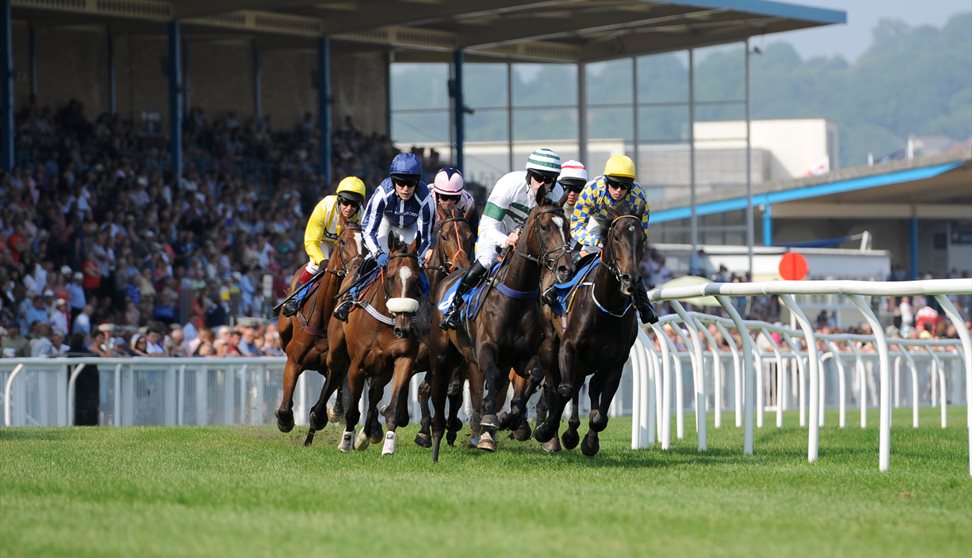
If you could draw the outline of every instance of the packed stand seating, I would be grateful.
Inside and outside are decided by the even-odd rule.
[[[330,193],[318,171],[319,134],[309,113],[290,132],[271,129],[269,116],[245,121],[233,113],[211,121],[203,108],[193,108],[184,120],[185,170],[177,185],[170,171],[169,143],[158,133],[119,115],[102,114],[90,122],[77,100],[55,110],[32,101],[16,114],[16,164],[13,172],[0,174],[0,325],[4,327],[3,342],[18,345],[17,356],[64,353],[73,333],[88,336],[90,346],[97,348],[98,325],[112,324],[111,340],[124,342],[117,354],[160,354],[159,348],[172,341],[172,326],[179,325],[187,343],[206,330],[220,331],[238,316],[267,316],[276,299],[286,293],[292,271],[305,261],[302,244],[305,215],[323,195]],[[389,161],[397,151],[387,136],[361,133],[348,117],[333,135],[333,177],[356,174],[373,186],[383,178]],[[231,329],[200,349],[202,354],[232,354],[234,334]],[[256,330],[262,354],[279,354],[273,325],[259,325]],[[43,348],[23,350],[21,340],[32,341],[44,338]],[[430,165],[437,164],[438,154],[415,148]],[[271,276],[269,300],[265,299],[264,276]]]

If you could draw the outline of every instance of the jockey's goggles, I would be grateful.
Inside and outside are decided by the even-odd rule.
[[[360,203],[356,201],[344,198],[339,198],[338,200],[340,205],[349,206],[356,208],[360,206]]]
[[[436,198],[440,201],[446,201],[457,202],[460,200],[461,196],[457,194],[455,195],[437,194]]]
[[[606,176],[605,178],[605,182],[608,188],[616,190],[630,190],[631,186],[631,183],[616,179],[612,177]]]
[[[560,181],[565,190],[569,191],[567,192],[580,193],[583,189],[586,183],[582,182],[568,182]]]
[[[558,178],[554,175],[546,174],[530,171],[529,174],[531,178],[542,184],[551,184]]]
[[[396,186],[407,187],[415,187],[418,185],[419,179],[418,177],[404,176],[392,176],[392,180]]]

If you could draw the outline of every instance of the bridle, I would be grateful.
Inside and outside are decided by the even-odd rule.
[[[347,242],[347,238],[343,237],[339,237],[338,244],[336,251],[338,260],[340,264],[338,269],[328,269],[329,272],[341,277],[346,277],[348,270],[353,264],[364,259],[364,254],[359,253],[349,260],[345,260],[343,252],[341,249],[341,243]],[[355,230],[360,231],[360,228],[353,228],[349,227],[345,230]]]
[[[459,222],[467,223],[463,217],[452,216],[437,222],[435,235],[444,226],[449,223],[453,223],[453,231],[458,249],[451,259],[443,261],[444,255],[437,249],[433,251],[433,255],[429,262],[426,262],[425,268],[429,270],[438,271],[447,274],[452,272],[459,267],[454,262],[460,254],[466,253],[463,244],[459,229]],[[435,264],[430,263],[433,258],[439,261]]]
[[[539,227],[539,218],[547,213],[562,212],[562,208],[555,206],[550,206],[540,210],[533,216],[532,223],[532,236],[536,238],[539,244],[540,257],[536,257],[526,252],[514,248],[513,253],[537,264],[552,272],[556,271],[555,270],[556,261],[565,253],[570,249],[569,242],[565,240],[564,245],[548,250],[542,236],[542,232]]]
[[[379,280],[381,281],[386,300],[392,297],[390,292],[389,294],[389,287],[388,283],[385,279],[385,269],[381,268],[379,271]],[[418,255],[411,253],[397,253],[389,255],[389,265],[392,260],[403,258],[407,258],[412,259],[418,262]],[[419,268],[419,273],[422,273],[420,265]]]
[[[614,247],[611,245],[610,253],[611,257],[611,261],[608,261],[602,258],[602,261],[607,267],[619,284],[622,282],[621,276],[622,274],[617,266]],[[612,237],[611,233],[616,225],[623,219],[629,218],[638,221],[636,226],[640,231],[641,219],[638,215],[627,214],[616,217],[612,222],[608,228],[607,237],[607,244],[612,244]]]

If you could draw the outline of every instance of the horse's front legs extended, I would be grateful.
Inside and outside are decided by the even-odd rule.
[[[591,382],[591,404],[592,408],[589,418],[589,431],[581,444],[581,449],[585,456],[595,456],[599,450],[598,433],[605,429],[609,420],[608,411],[619,386],[623,369],[623,362],[601,367],[593,376]]]
[[[283,395],[279,406],[275,413],[278,428],[282,433],[290,432],[294,426],[293,403],[293,393],[299,377],[303,370],[302,366],[292,359],[288,357],[284,370],[283,381]]]
[[[408,357],[395,359],[392,381],[392,392],[389,406],[385,411],[385,417],[387,430],[381,455],[394,455],[397,446],[396,431],[399,424],[407,423],[407,400],[409,381],[413,373],[414,359]]]

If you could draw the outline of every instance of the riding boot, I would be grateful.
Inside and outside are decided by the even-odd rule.
[[[478,284],[486,270],[477,259],[467,271],[461,279],[454,294],[450,307],[443,315],[440,328],[444,330],[453,329],[457,329],[460,324],[459,317],[459,312],[463,304],[463,296]]]
[[[640,316],[642,324],[653,324],[658,322],[658,318],[652,305],[649,300],[645,284],[641,281],[637,281],[633,292],[634,302]]]
[[[362,278],[372,271],[377,263],[370,257],[365,259],[356,271],[350,287],[348,289],[343,300],[335,309],[332,315],[337,319],[343,322],[347,322],[351,310],[356,302],[358,288]]]
[[[292,317],[297,313],[302,305],[303,301],[307,294],[313,275],[308,269],[302,269],[298,279],[299,285],[294,288],[293,292],[295,293],[292,298],[283,304],[282,311],[283,315],[287,317]],[[319,268],[327,266],[327,260],[323,260],[319,265]]]

